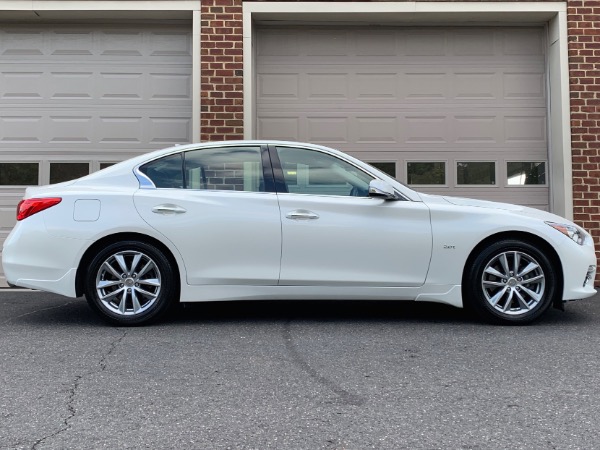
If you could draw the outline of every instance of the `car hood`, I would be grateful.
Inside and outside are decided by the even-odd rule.
[[[425,194],[421,194],[422,198],[425,203],[449,203],[458,206],[465,207],[486,208],[498,211],[504,211],[508,214],[518,215],[540,220],[572,224],[572,222],[560,216],[545,211],[523,206],[505,203],[465,198],[458,197],[444,196]]]

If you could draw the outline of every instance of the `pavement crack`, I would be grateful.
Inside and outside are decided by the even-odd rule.
[[[127,331],[123,331],[123,334],[112,342],[111,343],[109,348],[107,352],[103,354],[101,358],[99,363],[100,367],[100,371],[104,371],[106,369],[107,361],[108,357],[113,353],[116,348],[122,341],[127,335]]]
[[[333,381],[322,375],[306,361],[306,359],[302,356],[295,343],[291,331],[291,319],[285,323],[283,330],[283,336],[286,348],[291,357],[294,364],[301,369],[311,378],[315,381],[328,389],[338,396],[342,403],[354,406],[363,406],[367,401],[362,397],[345,390]]]
[[[77,414],[77,411],[74,405],[77,394],[83,379],[89,376],[105,371],[107,366],[107,359],[115,350],[119,343],[121,343],[127,335],[127,331],[122,329],[122,334],[111,342],[107,351],[103,352],[98,363],[98,368],[89,371],[81,375],[76,375],[74,380],[68,390],[68,394],[66,403],[67,415],[63,420],[63,422],[60,428],[52,433],[39,439],[32,445],[31,450],[37,450],[38,447],[46,441],[55,437],[67,431],[72,427],[71,422]]]

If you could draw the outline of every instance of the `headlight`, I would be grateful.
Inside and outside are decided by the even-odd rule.
[[[556,223],[552,222],[545,222],[545,223],[563,234],[578,244],[583,245],[585,241],[586,236],[583,230],[573,225]]]

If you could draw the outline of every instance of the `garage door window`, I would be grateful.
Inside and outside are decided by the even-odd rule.
[[[441,161],[436,162],[407,162],[407,183],[410,185],[446,185],[446,163]]]
[[[76,179],[89,174],[89,163],[50,163],[50,184],[53,184]]]
[[[0,185],[7,186],[20,186],[37,185],[39,177],[39,163],[0,163]]]
[[[471,161],[472,162],[457,162],[457,185],[496,185],[495,162],[489,161],[479,161],[475,162]]]
[[[545,162],[507,162],[507,184],[510,186],[533,185],[546,185],[546,166]]]
[[[385,173],[394,178],[396,177],[396,163],[394,162],[368,162],[370,165],[380,170]]]

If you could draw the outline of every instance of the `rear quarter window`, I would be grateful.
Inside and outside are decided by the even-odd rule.
[[[150,162],[140,167],[140,171],[146,175],[154,184],[158,188],[184,188],[183,177],[183,166],[182,162],[183,158],[181,153],[177,153]]]

